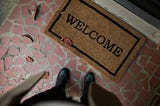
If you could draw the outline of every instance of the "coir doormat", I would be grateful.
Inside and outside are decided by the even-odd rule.
[[[53,15],[53,17],[46,28],[45,31],[46,34],[59,43],[70,50],[77,55],[83,59],[89,64],[98,70],[101,74],[114,81],[118,81],[122,76],[129,65],[144,42],[145,38],[138,32],[124,22],[99,6],[93,2],[89,0],[64,0],[63,4],[61,6],[57,12]],[[69,44],[73,43],[71,46],[67,45],[62,41],[65,39],[71,39],[69,40]]]

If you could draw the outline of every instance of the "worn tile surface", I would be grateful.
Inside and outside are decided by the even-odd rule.
[[[8,15],[12,8],[15,8],[13,7],[15,3],[16,2],[19,0],[0,0],[0,11],[1,9],[0,14],[0,25],[1,27],[2,23]],[[3,10],[3,11],[2,12],[2,10]]]
[[[147,40],[124,75],[124,76],[117,84],[105,78],[97,71],[87,64],[82,60],[78,57],[73,54],[46,36],[43,32],[44,28],[47,24],[52,16],[58,8],[62,2],[62,0],[20,0],[16,5],[10,15],[6,19],[4,23],[0,28],[0,94],[2,94],[13,88],[22,82],[30,76],[45,70],[49,72],[49,79],[42,79],[29,93],[24,99],[29,97],[35,94],[46,90],[54,86],[58,72],[63,67],[68,67],[71,71],[71,78],[67,88],[68,94],[72,96],[77,100],[82,95],[83,85],[83,79],[87,71],[94,71],[96,78],[96,82],[104,88],[114,93],[120,100],[124,106],[146,106],[151,97],[156,89],[160,83],[160,55],[153,49],[155,45],[151,40]],[[28,12],[28,9],[34,9],[36,3],[42,3],[41,15],[36,22],[32,17]],[[28,38],[21,35],[30,34],[33,38],[33,42]],[[35,61],[31,62],[26,61],[26,57],[30,56]]]

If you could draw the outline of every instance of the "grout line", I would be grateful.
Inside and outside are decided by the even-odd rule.
[[[8,14],[1,24],[0,26],[3,26],[6,21],[7,19],[8,21],[8,18],[11,14],[15,8],[18,4],[18,2],[21,0],[16,0],[16,1],[13,5],[8,13]]]

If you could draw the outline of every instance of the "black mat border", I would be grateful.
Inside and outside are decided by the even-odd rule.
[[[119,70],[122,66],[130,54],[133,50],[140,40],[140,39],[128,30],[112,19],[104,14],[94,7],[92,6],[88,3],[83,0],[79,0],[79,1],[95,11],[99,14],[111,21],[111,22],[119,27],[128,33],[134,38],[137,40],[127,55],[121,63],[115,72],[115,73],[112,72],[104,66],[90,56],[88,54],[84,52],[74,45],[71,46],[76,49],[76,50],[80,52],[87,57],[93,61],[108,72],[113,76],[117,76],[115,75],[117,74]],[[51,26],[48,31],[57,37],[57,38],[62,39],[62,37],[57,34],[56,33],[52,31],[52,29],[56,23],[62,15],[63,14],[59,14],[57,18],[56,18]],[[68,0],[68,1],[67,3],[61,11],[62,12],[64,12],[69,5],[72,0]]]

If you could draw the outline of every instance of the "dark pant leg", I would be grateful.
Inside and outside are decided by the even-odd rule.
[[[61,87],[54,86],[56,87],[50,88],[52,89],[47,90],[44,92],[37,94],[34,96],[24,101],[21,105],[21,106],[25,106],[36,103],[43,101],[54,100],[65,100],[66,99],[66,95],[65,90],[60,88]]]
[[[87,99],[88,96],[87,95],[83,95],[81,98],[81,103],[87,105],[88,105],[88,97]]]

